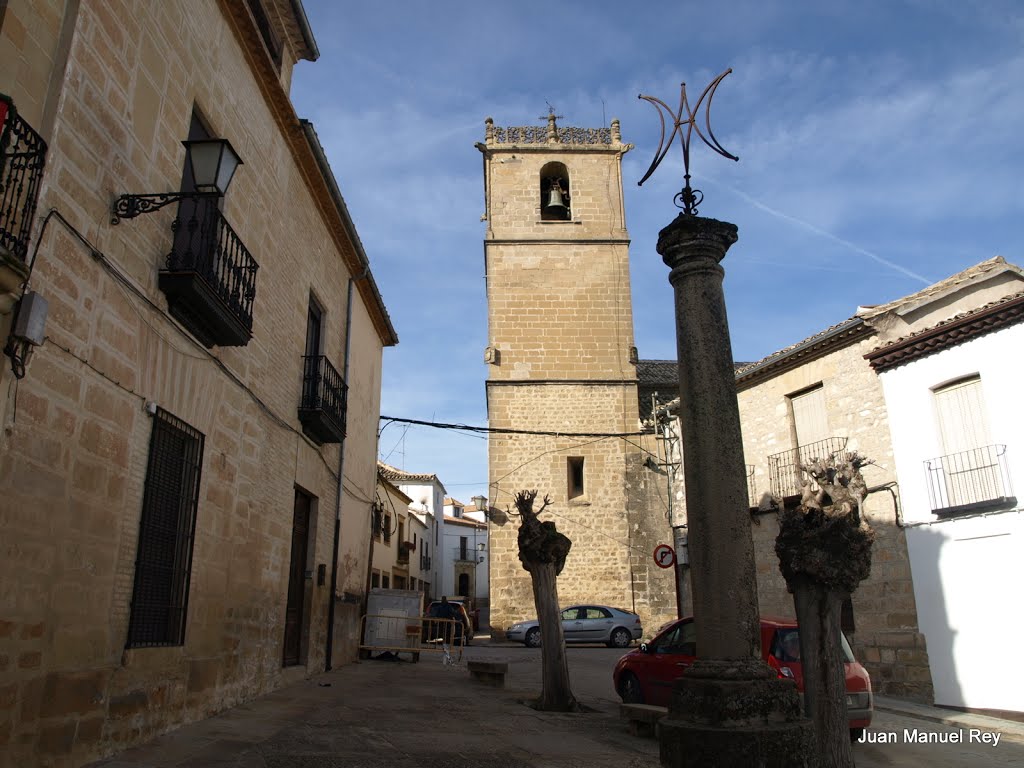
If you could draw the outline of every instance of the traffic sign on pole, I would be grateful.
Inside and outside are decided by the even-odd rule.
[[[662,568],[670,568],[675,564],[676,560],[675,552],[671,546],[664,544],[659,544],[654,550],[653,555],[656,565]]]

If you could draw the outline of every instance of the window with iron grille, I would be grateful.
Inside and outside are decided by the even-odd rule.
[[[204,435],[164,410],[158,408],[154,418],[143,498],[131,609],[126,648],[183,645],[184,639],[204,440]]]

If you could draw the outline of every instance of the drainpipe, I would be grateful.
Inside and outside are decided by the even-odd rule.
[[[325,649],[325,672],[331,671],[334,635],[335,613],[340,537],[341,511],[343,494],[344,474],[345,439],[343,436],[339,448],[338,475],[336,498],[336,511],[333,540],[332,566],[329,596],[327,633]],[[359,276],[350,277],[348,282],[344,352],[343,379],[347,387],[349,380],[352,313],[352,306],[355,281],[367,278],[369,274],[368,266]],[[346,396],[346,424],[347,422],[347,394]]]

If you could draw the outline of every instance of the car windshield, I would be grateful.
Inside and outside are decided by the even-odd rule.
[[[774,633],[770,652],[773,657],[780,661],[793,663],[800,661],[799,630],[795,627],[781,627]],[[855,661],[851,648],[845,636],[840,634],[842,653],[844,663],[851,663]]]

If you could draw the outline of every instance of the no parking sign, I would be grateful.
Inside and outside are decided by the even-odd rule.
[[[674,550],[669,545],[661,544],[654,549],[653,555],[656,565],[662,568],[670,568],[675,565],[676,559]]]

